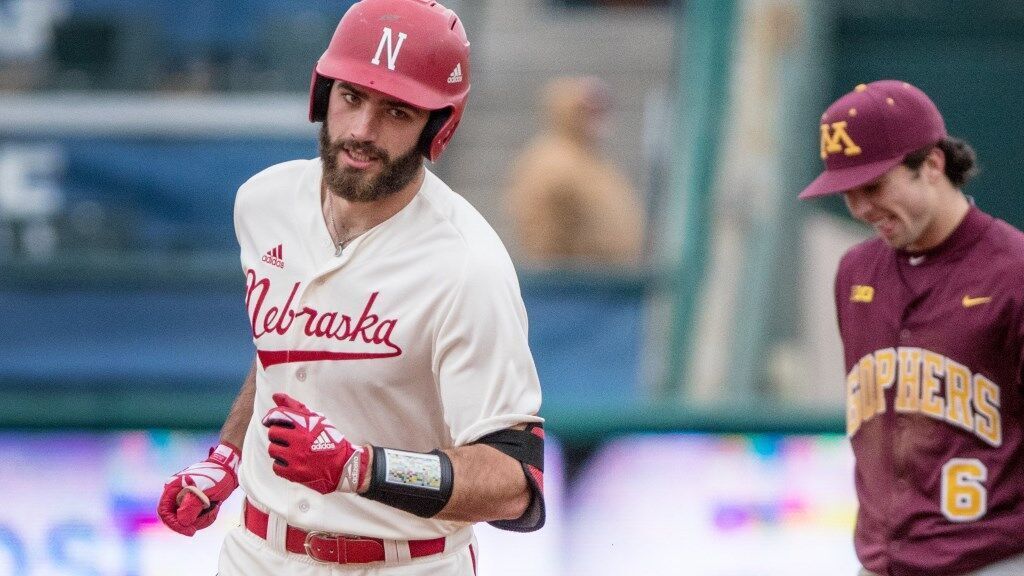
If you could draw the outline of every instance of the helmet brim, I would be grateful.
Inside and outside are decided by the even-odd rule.
[[[431,87],[412,80],[405,74],[391,74],[381,75],[379,65],[358,63],[349,61],[333,62],[322,61],[317,64],[316,72],[322,76],[338,81],[348,82],[366,88],[375,90],[418,108],[432,111],[454,106],[453,102],[464,100],[469,90],[468,81],[459,95],[439,92]]]

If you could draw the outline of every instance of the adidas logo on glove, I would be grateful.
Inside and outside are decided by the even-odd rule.
[[[332,450],[336,448],[336,445],[328,434],[327,430],[323,430],[320,434],[313,442],[310,448],[311,451],[317,451]]]

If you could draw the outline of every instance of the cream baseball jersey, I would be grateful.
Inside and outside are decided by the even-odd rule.
[[[245,278],[245,301],[258,361],[254,413],[245,437],[239,483],[251,499],[300,528],[389,539],[427,539],[449,534],[466,524],[421,518],[360,496],[338,492],[323,495],[273,474],[266,430],[259,420],[274,404],[272,394],[283,391],[324,415],[354,444],[367,444],[419,452],[464,445],[490,433],[522,423],[539,422],[540,386],[527,341],[527,320],[514,267],[501,241],[479,213],[428,170],[417,196],[397,214],[353,240],[338,257],[320,209],[321,163],[316,159],[287,162],[268,168],[241,186],[235,202],[235,226]]]
[[[963,573],[1024,551],[1024,440],[1022,382],[1024,362],[1024,234],[973,206],[957,229],[942,244],[924,253],[912,254],[891,249],[878,237],[856,246],[844,256],[837,275],[835,296],[847,370],[847,432],[856,457],[855,481],[860,504],[855,535],[856,550],[863,565],[874,573],[895,576],[930,576]]]

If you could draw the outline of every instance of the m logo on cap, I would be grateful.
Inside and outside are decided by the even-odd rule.
[[[398,34],[398,43],[393,45],[393,33],[391,27],[385,27],[375,54],[371,62],[373,65],[380,65],[380,58],[385,46],[387,49],[387,66],[389,70],[395,71],[396,61],[404,41],[408,35],[400,31]]]
[[[838,121],[831,124],[821,124],[821,148],[820,153],[822,159],[826,159],[829,154],[837,153],[842,151],[846,156],[855,156],[861,154],[861,149],[853,140],[846,131],[847,121]]]

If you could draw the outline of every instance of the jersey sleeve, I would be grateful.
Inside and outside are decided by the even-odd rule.
[[[1024,291],[1017,293],[1017,307],[1015,319],[1015,325],[1011,327],[1013,333],[1016,341],[1018,367],[1017,371],[1018,383],[1018,390],[1024,395]]]
[[[846,284],[844,277],[844,265],[849,255],[844,255],[837,269],[834,279],[833,288],[833,292],[836,321],[841,334],[843,323],[843,302],[839,295],[841,291]]]
[[[254,209],[255,199],[253,189],[254,176],[240,186],[236,193],[233,212],[233,220],[236,239],[240,249],[240,264],[243,271],[253,264],[246,261],[247,249],[252,245],[254,240],[251,228],[248,224],[251,220]]]
[[[233,213],[233,221],[236,240],[240,249],[240,262],[243,271],[245,267],[244,258],[244,249],[246,237],[245,232],[242,227],[244,220],[243,214],[244,212],[244,205],[242,198],[244,186],[239,188],[236,194]]]
[[[477,257],[466,262],[438,330],[433,367],[438,382],[445,418],[455,446],[469,444],[489,433],[524,423],[539,423],[544,421],[537,416],[541,401],[540,385],[527,338],[527,317],[514,270],[509,262],[482,261]]]

